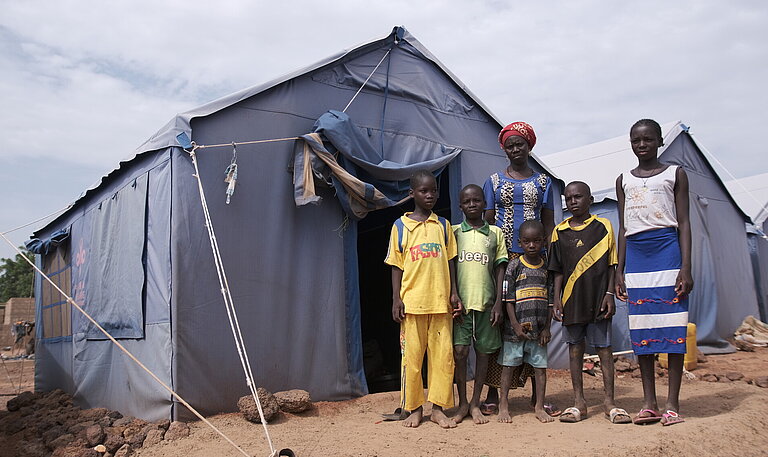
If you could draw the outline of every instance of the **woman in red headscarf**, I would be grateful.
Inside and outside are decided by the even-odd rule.
[[[486,204],[485,219],[490,223],[500,227],[504,235],[510,261],[521,256],[523,251],[518,241],[518,229],[524,221],[534,219],[543,222],[547,236],[547,244],[554,227],[554,210],[557,193],[552,187],[552,180],[548,175],[533,170],[529,164],[530,153],[536,143],[536,135],[531,126],[524,122],[514,122],[503,128],[498,137],[500,145],[509,159],[509,163],[505,169],[491,175],[486,181],[483,187]],[[483,412],[487,414],[497,411],[498,393],[496,389],[500,383],[501,367],[496,361],[496,357],[491,356],[486,380],[489,390],[487,398],[483,405]],[[525,363],[518,372],[513,373],[512,388],[524,386],[526,377],[533,377],[533,368]],[[556,413],[555,408],[550,405],[544,405],[550,414]]]
[[[499,143],[509,159],[509,164],[504,170],[493,174],[486,181],[483,187],[486,203],[485,219],[491,224],[495,224],[502,229],[510,256],[510,260],[520,256],[523,251],[519,244],[517,233],[520,226],[525,220],[536,219],[542,222],[548,235],[552,233],[554,226],[555,193],[552,189],[550,176],[535,171],[528,165],[530,153],[536,143],[536,136],[531,126],[524,122],[515,122],[503,128],[499,135]]]

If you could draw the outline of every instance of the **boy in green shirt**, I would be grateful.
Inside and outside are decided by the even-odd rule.
[[[482,217],[485,206],[485,199],[481,188],[473,183],[464,187],[459,194],[459,205],[465,217],[464,223],[452,226],[457,242],[457,285],[459,297],[465,308],[463,319],[454,322],[453,336],[455,367],[454,378],[458,388],[459,406],[453,420],[458,424],[470,414],[475,424],[488,423],[479,406],[480,395],[486,378],[489,356],[502,347],[499,326],[502,322],[500,289],[507,261],[507,250],[501,229],[486,222]],[[475,349],[476,359],[474,389],[471,401],[467,402],[467,359],[472,343]]]

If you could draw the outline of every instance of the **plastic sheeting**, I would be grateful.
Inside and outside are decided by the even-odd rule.
[[[274,82],[248,89],[178,116],[140,148],[136,156],[106,177],[70,210],[36,234],[41,238],[72,224],[72,249],[91,239],[97,205],[148,171],[146,242],[134,242],[145,250],[144,337],[123,341],[166,382],[204,414],[235,410],[237,399],[248,393],[221,296],[191,160],[175,140],[180,131],[200,145],[275,138],[293,138],[312,132],[314,123],[330,110],[344,108],[388,49],[390,54],[347,110],[354,135],[336,135],[337,130],[323,128],[341,166],[365,183],[378,179],[376,186],[387,196],[405,193],[411,169],[431,160],[448,172],[447,185],[440,191],[454,197],[463,184],[480,184],[493,172],[502,170],[508,161],[496,140],[501,125],[469,91],[408,33],[399,28],[390,36],[353,49]],[[358,223],[345,215],[332,187],[316,186],[317,195],[323,198],[321,204],[295,207],[290,169],[298,140],[238,146],[238,186],[228,205],[222,176],[233,156],[230,148],[201,149],[196,152],[204,191],[257,385],[272,391],[302,388],[317,400],[340,400],[368,392],[363,367],[361,317],[371,305],[360,301],[360,265],[382,265],[383,257],[359,255]],[[83,405],[122,408],[123,412],[147,419],[166,417],[189,420],[191,414],[155,387],[107,342],[90,340],[78,331],[66,345],[48,347],[37,372],[56,375],[40,384],[41,389],[64,387],[76,390],[76,400]],[[89,260],[79,267],[78,278],[91,277]],[[453,223],[462,220],[456,203],[449,205]],[[135,260],[135,251],[118,250],[113,257],[130,256]],[[365,281],[389,284],[389,274]],[[533,168],[545,171],[534,159]],[[56,371],[54,365],[73,367]]]
[[[81,257],[75,263],[87,262],[89,266],[85,280],[86,310],[99,324],[115,338],[142,338],[144,331],[144,323],[142,294],[145,282],[143,258],[146,227],[147,175],[144,174],[99,204],[90,215],[90,238],[80,247],[83,253],[89,252],[88,260]],[[105,335],[89,321],[82,321],[86,328],[77,328],[75,332],[83,332],[89,339],[106,339]]]
[[[352,122],[345,113],[333,110],[322,115],[314,125],[314,134],[301,136],[307,144],[294,155],[294,192],[296,204],[319,203],[320,198],[314,194],[314,176],[324,176],[331,181],[340,203],[346,214],[358,220],[363,218],[368,212],[401,204],[407,194],[405,181],[418,170],[424,169],[430,172],[437,172],[455,159],[462,149],[453,147],[449,148],[433,142],[422,141],[408,146],[410,154],[406,163],[388,161]],[[342,160],[348,170],[341,166],[333,156],[336,151],[348,160]],[[364,176],[365,182],[356,178],[358,174]],[[327,139],[327,145],[320,142],[321,138]]]
[[[26,249],[32,253],[46,255],[69,238],[69,227],[58,230],[50,236],[44,239],[34,238],[25,242]]]
[[[93,219],[100,203],[123,201],[122,192],[143,194],[146,202],[144,210],[128,221],[140,227],[140,237],[128,239],[129,248],[112,251],[113,256],[119,257],[130,252],[132,258],[142,264],[142,277],[146,272],[146,280],[142,281],[138,303],[144,311],[137,328],[143,333],[138,338],[122,339],[123,344],[168,385],[172,385],[171,368],[172,361],[170,311],[170,254],[169,247],[171,165],[167,154],[161,153],[134,161],[131,173],[112,180],[82,202],[82,207],[59,218],[54,225],[71,227],[71,236],[68,244],[72,261],[72,295],[76,302],[95,314],[100,323],[108,324],[114,317],[99,315],[98,307],[89,305],[88,281],[92,254],[95,250],[91,246]],[[50,340],[40,338],[44,330],[43,321],[38,325],[35,372],[35,387],[39,392],[60,388],[73,395],[77,404],[84,407],[106,407],[120,410],[124,414],[155,420],[170,417],[172,405],[169,394],[128,358],[111,341],[87,338],[86,332],[91,324],[74,307],[71,311],[74,334]],[[35,287],[41,287],[42,281],[38,276]],[[152,252],[143,255],[144,245]],[[40,236],[45,238],[46,230],[41,230]],[[145,230],[149,238],[143,243]],[[120,290],[109,285],[107,289]],[[37,257],[43,262],[45,255]],[[132,184],[138,179],[137,188]]]

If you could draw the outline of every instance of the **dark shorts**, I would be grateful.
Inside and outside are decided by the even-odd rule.
[[[583,324],[563,325],[563,332],[564,340],[569,344],[579,344],[586,338],[588,343],[595,348],[611,347],[611,319],[603,319],[593,323]]]

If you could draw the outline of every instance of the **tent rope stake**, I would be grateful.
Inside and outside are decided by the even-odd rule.
[[[26,262],[30,264],[32,268],[66,299],[66,302],[74,307],[114,344],[176,399],[191,411],[193,414],[210,427],[243,455],[250,457],[245,451],[207,419],[149,369],[107,331],[93,318],[72,298],[67,294],[40,269],[30,260],[26,256],[22,255]],[[0,232],[0,236],[21,255],[22,253],[4,234]]]
[[[251,367],[237,315],[220,252],[201,179],[198,165],[196,152],[199,147],[193,143],[192,151],[187,151],[190,156],[195,170],[194,175],[196,179],[205,221],[204,224],[208,232],[220,287],[231,329],[240,361],[245,375],[245,380],[257,407],[261,421],[272,455],[277,455],[268,430],[268,426],[257,391]]]

